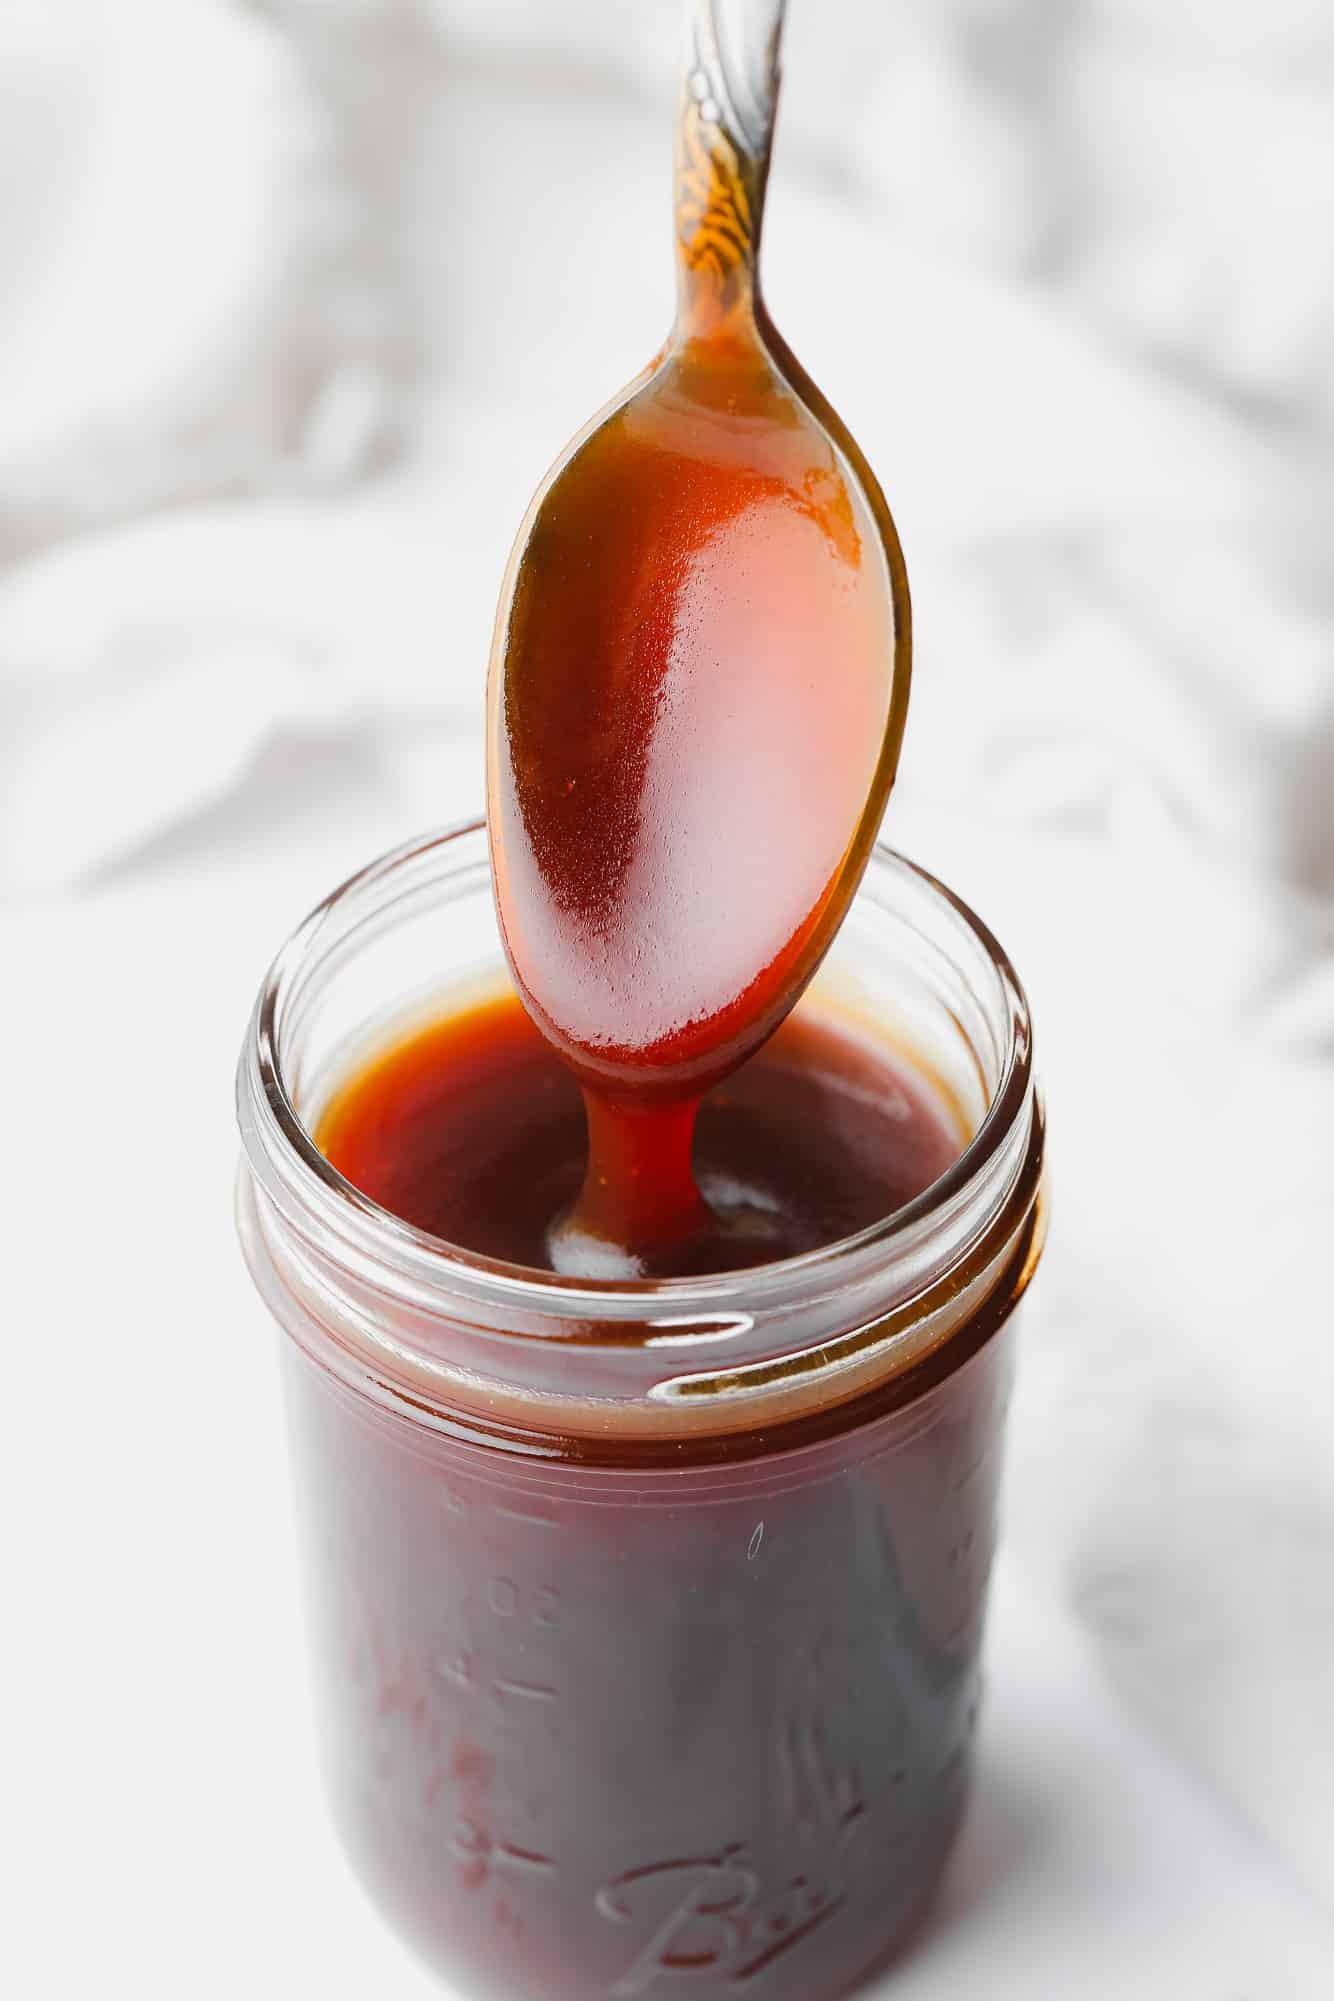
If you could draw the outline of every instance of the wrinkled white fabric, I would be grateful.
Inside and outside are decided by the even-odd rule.
[[[1104,1952],[1151,1921],[1152,1871],[1115,1861],[1152,1842],[1165,1788],[1194,1788],[1174,1851],[1191,1888],[1158,1965],[1177,1993],[1210,1992],[1210,1899],[1259,1912],[1241,1994],[1313,1996],[1334,1910],[1334,1478],[1327,1444],[1334,1380],[1324,1246],[1334,1180],[1334,17],[1321,1],[903,0],[794,2],[765,263],[774,315],[863,441],[894,505],[913,577],[917,643],[913,717],[887,833],[977,903],[1030,985],[1052,1115],[1053,1236],[1031,1304],[1008,1487],[1011,1592],[999,1622],[991,1758],[1022,1766],[1033,1725],[1019,1682],[1035,1673],[1109,1793],[1131,1732],[1103,1889],[1094,1841],[1071,1888],[1056,1840],[915,1969],[905,1993],[944,1994],[985,1964],[999,1994],[1064,1992],[1061,1952]],[[9,1123],[20,1308],[77,1357],[93,1326],[46,1290],[64,1155],[47,1152],[53,1092],[82,1130],[116,1134],[105,1245],[136,1312],[194,1345],[231,1324],[177,1326],[181,1277],[115,1261],[151,1213],[194,1243],[194,1273],[228,1265],[226,1074],[259,968],[299,910],[377,846],[480,805],[481,684],[500,570],[527,497],[564,438],[655,349],[670,316],[667,126],[680,21],[672,0],[609,8],[586,0],[11,1],[0,23],[0,940],[13,1033],[29,1058]],[[168,1108],[115,1049],[155,1061],[136,1011],[149,997],[176,1066]],[[1280,1897],[1310,1899],[1290,1969],[1266,1959]],[[75,1517],[56,1512],[52,1547],[78,1571]],[[123,1417],[152,1461],[152,1397]],[[1152,1993],[1141,1955],[1104,1991]],[[1116,1693],[1078,1692],[1081,1646]],[[182,1149],[199,1147],[208,1171],[182,1181]],[[1026,1642],[1027,1605],[1056,1652]]]

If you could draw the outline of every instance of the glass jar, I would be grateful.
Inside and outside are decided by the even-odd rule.
[[[323,1103],[376,1046],[502,972],[484,829],[476,824],[408,845],[348,881],[296,931],[263,985],[241,1058],[240,1232],[252,1274],[278,1323],[306,1553],[323,1757],[334,1813],[355,1864],[392,1922],[466,1994],[502,2001],[581,2001],[667,1992],[706,2001],[753,1991],[771,2001],[829,2001],[892,1954],[937,1881],[962,1805],[977,1707],[979,1658],[1016,1309],[1040,1253],[1043,1132],[1024,996],[999,946],[948,890],[882,846],[804,1006],[854,1016],[907,1051],[974,1135],[950,1170],[899,1214],[829,1248],[725,1277],[629,1282],[575,1280],[489,1262],[412,1229],[346,1184],[310,1139]]]

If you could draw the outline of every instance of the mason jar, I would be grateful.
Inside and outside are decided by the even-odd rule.
[[[996,940],[946,888],[882,845],[803,1008],[851,1017],[917,1067],[971,1135],[945,1173],[897,1214],[828,1247],[726,1276],[614,1282],[504,1265],[430,1236],[384,1211],[335,1172],[310,1137],[329,1098],[395,1030],[504,979],[484,828],[475,823],[403,846],[341,886],[292,935],[259,992],[239,1068],[240,1234],[252,1275],[278,1326],[306,1569],[319,1736],[332,1811],[354,1864],[390,1922],[463,1994],[501,2001],[577,2001],[664,1994],[686,2001],[833,2001],[898,1951],[938,1880],[966,1796],[1016,1312],[1041,1250],[1043,1135],[1024,993]]]

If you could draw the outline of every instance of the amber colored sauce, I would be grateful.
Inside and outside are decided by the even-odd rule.
[[[499,916],[518,991],[431,1020],[368,1060],[326,1106],[315,1136],[334,1167],[383,1208],[451,1245],[517,1266],[614,1275],[716,1273],[813,1250],[888,1217],[938,1178],[964,1142],[941,1098],[892,1051],[799,999],[860,877],[897,761],[907,674],[906,589],[891,522],[855,445],[772,331],[753,281],[767,143],[748,161],[707,116],[708,78],[692,73],[677,137],[681,315],[670,346],[618,411],[591,430],[539,495],[506,582],[490,688],[488,811]],[[1009,1365],[1000,1288],[939,1369],[888,1400],[831,1406],[762,1435],[622,1441],[608,1428],[559,1452],[493,1451],[346,1387],[289,1343],[294,1428],[310,1491],[329,1786],[341,1829],[369,1884],[433,1966],[485,2001],[834,2000],[897,1950],[937,1879],[963,1803]]]
[[[487,1450],[354,1393],[288,1342],[293,1424],[311,1505],[326,1766],[338,1823],[363,1875],[400,1930],[458,1990],[488,2001],[737,2001],[831,2001],[898,1948],[937,1878],[962,1802],[977,1696],[979,1642],[992,1535],[1009,1344],[986,1336],[906,1403],[865,1400],[780,1427],[757,1456],[749,1433],[672,1442],[642,1465],[601,1432],[584,1458]],[[411,1223],[479,1253],[528,1265],[543,1259],[548,1222],[580,1185],[586,1145],[579,1086],[511,996],[430,1021],[368,1061],[328,1106],[317,1135],[333,1163],[367,1194]],[[692,1149],[700,1186],[721,1219],[762,1215],[765,1233],[724,1232],[733,1262],[801,1249],[874,1221],[929,1183],[960,1147],[931,1089],[881,1047],[840,1027],[811,996],[742,1069],[703,1100]]]
[[[502,862],[501,909],[526,996],[546,1031],[591,1082],[640,1090],[707,1083],[776,1020],[804,940],[837,877],[874,774],[885,717],[891,635],[879,548],[831,449],[757,352],[698,349],[582,446],[529,543],[510,614],[504,755],[491,801]]]
[[[317,1141],[340,1173],[383,1207],[416,1226],[473,1252],[518,1265],[545,1267],[550,1223],[569,1208],[583,1180],[588,1144],[580,1088],[510,994],[435,1020],[378,1056],[336,1095],[318,1124]],[[836,1027],[813,1008],[793,1015],[746,1066],[705,1098],[693,1131],[693,1170],[715,1225],[681,1244],[674,1270],[698,1272],[734,1268],[794,1254],[840,1239],[893,1213],[943,1172],[961,1145],[927,1088],[885,1050]]]
[[[767,154],[749,159],[701,115],[697,94],[686,90],[678,133],[678,321],[666,348],[615,409],[595,422],[548,479],[524,524],[502,595],[490,685],[488,812],[498,910],[514,980],[532,1016],[588,1095],[590,1169],[550,1247],[561,1270],[596,1269],[599,1250],[648,1275],[698,1260],[719,1221],[691,1172],[691,1130],[702,1093],[758,1048],[791,1008],[823,955],[863,869],[896,766],[907,695],[909,650],[906,578],[883,495],[851,436],[779,337],[760,300],[755,265]]]
[[[529,1011],[589,1091],[594,1171],[581,1196],[579,1222],[593,1237],[625,1247],[656,1272],[668,1268],[686,1240],[714,1228],[687,1170],[698,1094],[757,1047],[794,1002],[828,938],[823,933],[875,781],[886,725],[893,629],[884,555],[866,503],[830,443],[757,345],[694,342],[577,452],[529,538],[510,607],[504,701],[489,798],[498,898],[511,964]]]

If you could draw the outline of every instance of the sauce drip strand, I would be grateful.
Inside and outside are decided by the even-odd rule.
[[[677,321],[666,347],[635,384],[574,443],[533,501],[509,565],[498,615],[489,690],[488,809],[497,900],[507,954],[524,1006],[584,1088],[589,1150],[582,1188],[548,1241],[546,1261],[567,1272],[649,1274],[699,1262],[698,1245],[764,1229],[762,1217],[709,1204],[693,1176],[693,1134],[702,1094],[754,1052],[785,1017],[825,952],[861,876],[895,772],[906,710],[910,651],[907,585],[885,499],[855,443],[776,333],[759,296],[756,261],[774,107],[779,6],[760,0],[732,8],[724,42],[717,7],[701,0],[676,137]]]

